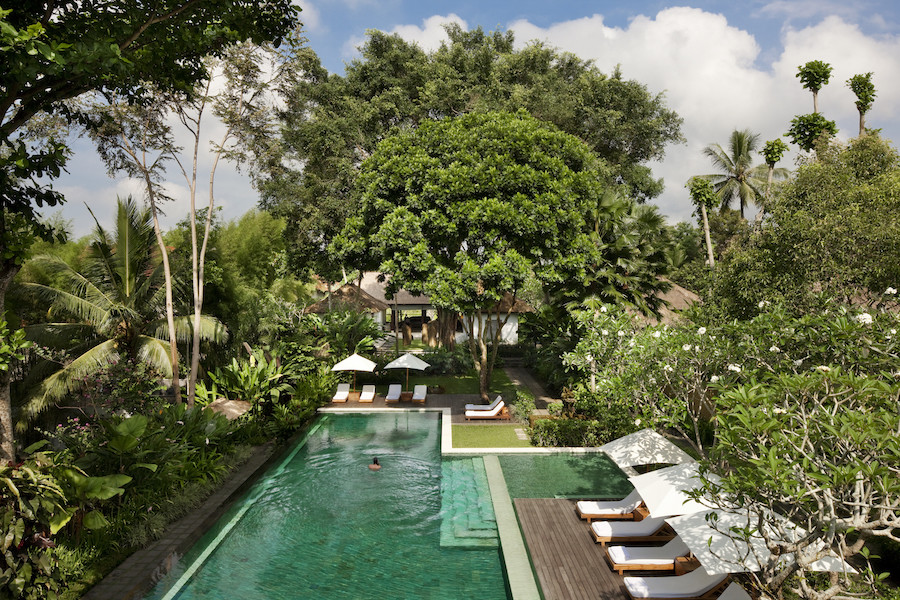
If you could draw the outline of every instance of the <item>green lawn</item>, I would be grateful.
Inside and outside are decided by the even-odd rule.
[[[502,425],[452,425],[453,448],[500,448],[523,447],[532,447],[528,440],[521,440],[516,436],[515,428],[524,429],[525,425],[518,424]]]
[[[477,374],[474,370],[468,374],[455,376],[447,375],[415,375],[410,372],[409,383],[410,388],[416,385],[442,386],[447,394],[479,394],[479,387]],[[512,397],[517,387],[509,379],[504,371],[498,368],[493,371],[490,389],[491,394],[501,394],[507,397]]]

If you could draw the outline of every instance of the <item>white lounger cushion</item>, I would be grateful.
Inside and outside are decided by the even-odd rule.
[[[388,392],[386,396],[386,400],[399,400],[401,395],[401,384],[390,384]]]
[[[737,582],[731,582],[726,588],[724,592],[719,596],[718,600],[751,600],[750,596]]]
[[[651,565],[666,565],[673,564],[676,558],[687,555],[690,550],[681,538],[677,537],[660,547],[611,546],[607,550],[610,558],[614,563],[622,565],[634,564]]]
[[[728,576],[727,574],[709,575],[701,566],[685,575],[675,576],[649,577],[624,577],[623,581],[629,593],[636,598],[678,598],[699,596],[711,590],[717,586]]]
[[[595,535],[602,537],[618,537],[645,536],[653,534],[665,524],[665,517],[647,518],[640,521],[596,521],[590,524]]]
[[[578,501],[576,504],[579,514],[586,515],[609,514],[624,514],[633,512],[641,503],[642,499],[637,490],[633,490],[630,494],[621,500],[611,501]]]
[[[489,410],[465,410],[465,417],[493,417],[498,415],[503,410],[505,403],[501,400],[493,409]]]
[[[360,399],[361,401],[366,400],[370,400],[374,399],[375,393],[375,385],[364,385],[361,392]]]
[[[502,401],[502,396],[498,395],[496,399],[492,403],[487,405],[475,404],[465,404],[465,410],[491,410],[495,409],[498,403]]]
[[[414,391],[412,399],[415,400],[425,400],[427,393],[427,385],[415,385]]]
[[[350,384],[343,383],[339,384],[333,398],[335,400],[346,400],[349,396],[350,388]]]

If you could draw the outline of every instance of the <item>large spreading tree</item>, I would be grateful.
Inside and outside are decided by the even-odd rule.
[[[533,277],[551,288],[563,282],[590,283],[597,265],[606,257],[605,269],[614,263],[614,248],[600,244],[595,226],[622,217],[627,201],[617,197],[600,204],[604,190],[614,186],[611,169],[584,142],[522,112],[514,113],[474,113],[451,119],[423,122],[419,127],[385,138],[363,164],[359,178],[360,212],[349,219],[337,244],[342,256],[357,268],[376,268],[388,276],[388,291],[404,289],[429,295],[434,305],[463,314],[470,352],[480,376],[480,394],[486,399],[502,328],[524,283]],[[632,297],[641,293],[641,277],[622,268],[618,278],[609,278],[610,293]]]
[[[207,76],[204,57],[221,53],[229,44],[247,39],[259,42],[281,39],[297,26],[297,9],[290,0],[273,0],[263,3],[247,0],[171,0],[47,1],[18,1],[13,9],[0,9],[0,135],[0,315],[3,311],[6,288],[22,263],[22,228],[37,227],[36,208],[60,204],[64,198],[45,181],[58,175],[65,164],[68,149],[60,139],[29,135],[29,128],[42,113],[52,112],[71,122],[83,120],[76,107],[66,102],[86,92],[97,90],[119,94],[140,103],[146,91],[144,82],[151,81],[161,90],[190,90],[195,82]],[[7,371],[0,372],[0,461],[14,458],[13,432]]]
[[[262,158],[256,165],[265,207],[286,217],[288,251],[295,268],[315,270],[320,276],[340,278],[342,265],[322,250],[340,233],[344,220],[355,210],[352,192],[360,165],[395,128],[414,128],[427,121],[477,112],[526,110],[530,114],[584,140],[604,160],[631,198],[650,199],[662,191],[662,182],[653,178],[646,162],[661,158],[667,143],[680,141],[681,119],[665,106],[663,97],[617,71],[604,75],[592,63],[534,42],[515,50],[513,32],[464,31],[456,25],[447,27],[449,41],[431,53],[395,35],[372,31],[361,49],[361,58],[348,63],[344,76],[329,73],[308,48],[295,56],[293,80],[285,89],[282,137],[263,141],[254,151]]]

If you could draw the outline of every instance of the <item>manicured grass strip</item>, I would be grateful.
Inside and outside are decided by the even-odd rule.
[[[418,384],[424,384],[430,386],[442,386],[447,394],[479,394],[479,385],[476,371],[472,372],[466,375],[438,375],[416,374],[410,373],[409,383],[410,389]],[[507,397],[511,397],[516,388],[502,369],[496,368],[492,375],[490,390],[494,394],[501,394]]]
[[[524,429],[525,426],[520,424],[500,425],[452,425],[452,432],[453,448],[507,448],[532,447],[528,440],[521,440],[516,436],[515,428]]]

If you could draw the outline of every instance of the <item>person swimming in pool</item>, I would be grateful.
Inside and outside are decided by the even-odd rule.
[[[377,457],[374,457],[372,463],[367,466],[371,470],[376,471],[381,469],[381,466]]]

